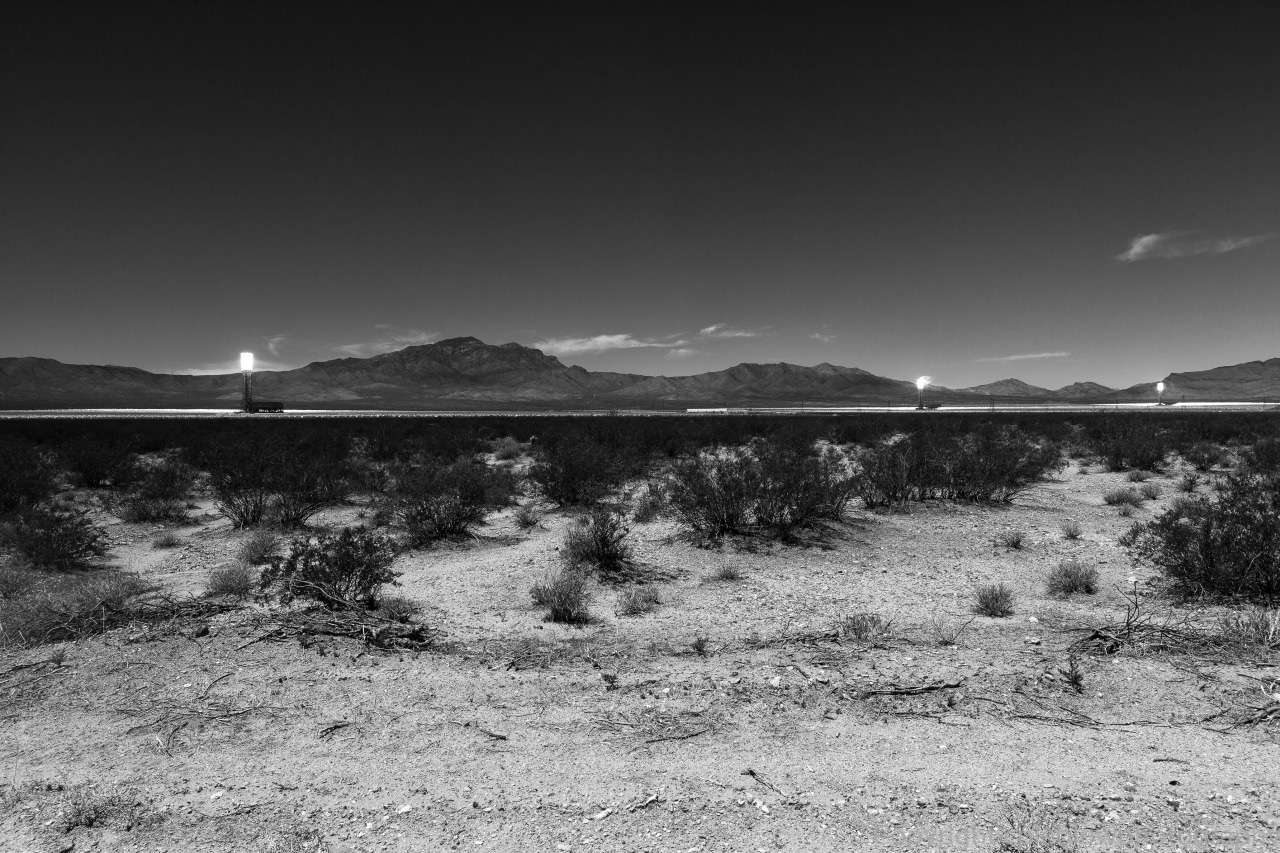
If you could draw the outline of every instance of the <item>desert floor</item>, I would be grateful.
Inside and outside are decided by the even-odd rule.
[[[1280,850],[1280,722],[1244,722],[1280,690],[1278,660],[1229,660],[1131,645],[1114,654],[1082,653],[1083,693],[1064,682],[1072,643],[1124,618],[1127,592],[1137,591],[1145,612],[1214,622],[1222,609],[1187,607],[1162,595],[1148,568],[1133,566],[1116,540],[1131,522],[1101,500],[1124,477],[1073,466],[1000,508],[937,503],[885,515],[852,508],[847,524],[804,546],[745,540],[710,549],[688,543],[670,519],[633,525],[636,558],[663,599],[656,612],[628,618],[614,614],[619,587],[594,587],[595,623],[582,629],[547,623],[529,599],[529,587],[554,568],[567,516],[552,511],[527,535],[506,511],[492,515],[475,540],[407,553],[398,560],[403,594],[424,605],[423,620],[444,632],[434,651],[386,654],[352,639],[275,636],[272,610],[261,603],[206,617],[129,626],[87,640],[10,653],[0,666],[0,849],[7,851],[365,851]],[[205,500],[189,526],[127,525],[109,517],[114,562],[181,593],[199,594],[211,569],[231,561],[243,538]],[[1044,588],[1048,569],[1072,556],[1099,567],[1099,593],[1054,599]],[[1017,590],[1016,613],[1007,619],[971,616],[974,585],[996,580]],[[861,641],[833,631],[839,617],[870,612],[892,621],[886,635]],[[1174,470],[1154,479],[1164,493],[1133,516],[1145,519],[1174,496]],[[329,527],[356,522],[362,508],[348,505],[316,519]],[[1026,533],[1021,550],[995,544],[1010,529]],[[162,528],[179,533],[177,548],[151,547]],[[1066,539],[1060,525],[1074,519],[1084,530],[1079,541]],[[726,563],[741,569],[741,580],[714,579]],[[969,622],[953,645],[938,640]]]

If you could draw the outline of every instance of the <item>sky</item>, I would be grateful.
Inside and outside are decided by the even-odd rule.
[[[959,388],[1013,376],[1050,389],[1081,380],[1122,387],[1192,370],[1280,356],[1280,78],[1274,9],[1263,3],[1189,9],[1137,4],[1110,7],[959,4],[943,17],[932,4],[754,6],[436,2],[403,7],[245,4],[9,4],[0,28],[0,355],[135,366],[159,372],[235,371],[241,350],[256,352],[260,366],[283,368],[468,335],[496,344],[515,340],[589,369],[683,376],[751,362],[832,363]]]

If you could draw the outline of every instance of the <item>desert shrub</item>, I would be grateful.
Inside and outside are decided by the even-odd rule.
[[[40,574],[16,560],[6,560],[0,563],[0,601],[16,598],[25,594],[40,582]]]
[[[422,607],[416,602],[404,596],[384,596],[380,601],[377,610],[377,614],[387,620],[404,624],[411,622],[422,612]]]
[[[65,570],[84,567],[90,559],[107,554],[107,548],[103,543],[104,531],[89,520],[86,512],[47,504],[38,504],[20,511],[0,534],[0,540],[36,568],[48,570]]]
[[[574,566],[567,566],[551,574],[541,582],[534,585],[531,589],[531,596],[535,605],[548,607],[547,621],[577,625],[589,623],[591,617],[588,609],[589,599],[586,574],[579,568]]]
[[[1127,518],[1133,516],[1135,508],[1132,504],[1125,503],[1118,507],[1117,514],[1121,517]]]
[[[950,619],[940,611],[935,611],[930,617],[926,625],[927,630],[936,644],[943,646],[949,646],[958,644],[960,636],[965,632],[972,623],[973,619],[962,621]]]
[[[225,596],[241,599],[247,598],[252,594],[253,584],[252,571],[249,566],[243,563],[230,563],[214,569],[210,574],[206,584],[205,595],[210,597]]]
[[[1129,427],[1103,432],[1094,448],[1110,471],[1121,471],[1129,468],[1152,471],[1161,469],[1171,448],[1169,438],[1150,424],[1139,422]]]
[[[260,585],[263,591],[274,590],[281,602],[286,604],[298,597],[312,599],[332,609],[342,609],[357,605],[367,608],[377,607],[381,588],[386,584],[397,584],[398,573],[391,570],[396,554],[394,543],[387,537],[362,529],[345,528],[338,534],[296,538],[290,541],[288,555],[272,557],[269,566],[262,571]]]
[[[830,449],[819,455],[805,452],[801,447],[783,442],[758,440],[752,443],[751,449],[756,473],[749,481],[754,487],[754,499],[749,502],[755,521],[783,539],[790,538],[792,531],[813,526],[821,519],[839,520],[855,492],[855,479],[845,469],[837,451]]]
[[[1080,592],[1093,595],[1097,590],[1099,575],[1097,569],[1078,560],[1067,560],[1057,564],[1050,572],[1045,583],[1050,594],[1067,596]]]
[[[182,544],[182,538],[172,531],[167,531],[162,533],[152,540],[152,545],[153,549],[165,549],[177,547]]]
[[[619,615],[628,616],[640,615],[651,612],[660,606],[661,601],[657,590],[648,586],[639,586],[619,592],[616,611]]]
[[[321,510],[341,504],[353,491],[354,481],[351,468],[345,461],[322,458],[307,462],[297,456],[280,461],[270,480],[272,494],[266,516],[283,528],[299,528],[305,526],[310,519]]]
[[[25,442],[9,439],[0,439],[0,516],[49,499],[58,488],[58,468],[48,456]]]
[[[1219,634],[1220,638],[1228,644],[1256,653],[1264,655],[1280,649],[1280,609],[1262,606],[1255,606],[1242,611],[1232,612],[1222,619]]]
[[[1201,481],[1201,477],[1195,473],[1188,472],[1178,479],[1177,484],[1178,491],[1188,494],[1194,494]]]
[[[736,581],[742,579],[745,575],[741,568],[735,563],[726,562],[719,565],[713,572],[711,576],[713,580],[724,581]]]
[[[405,527],[414,546],[422,546],[443,538],[466,535],[471,527],[483,521],[486,513],[486,480],[490,475],[483,464],[478,464],[469,458],[461,458],[449,465],[425,465],[397,471],[392,501],[397,515]]]
[[[239,528],[256,526],[266,519],[275,493],[273,472],[279,464],[268,448],[249,441],[243,441],[214,446],[206,451],[205,461],[210,477],[209,484],[219,509]]]
[[[495,459],[502,461],[513,460],[518,459],[522,452],[520,444],[513,438],[509,436],[499,439],[494,442],[494,453]]]
[[[1244,466],[1254,473],[1274,473],[1280,470],[1280,438],[1274,437],[1266,437],[1258,440],[1241,451],[1241,460]]]
[[[1105,504],[1112,506],[1120,506],[1127,505],[1133,507],[1141,506],[1142,498],[1137,491],[1131,488],[1119,488],[1110,490],[1104,493],[1103,498]]]
[[[1081,525],[1076,521],[1070,520],[1062,523],[1060,528],[1065,538],[1069,540],[1078,540],[1082,538],[1082,530]]]
[[[835,629],[838,635],[843,638],[851,638],[863,642],[885,637],[889,634],[891,623],[875,613],[862,612],[842,616],[835,622]]]
[[[1149,471],[1138,469],[1128,471],[1126,478],[1129,482],[1142,483],[1150,479],[1152,475]]]
[[[631,547],[626,540],[630,532],[620,514],[604,506],[597,506],[570,524],[561,549],[562,556],[571,565],[594,568],[604,575],[620,575],[631,562]]]
[[[142,498],[157,500],[184,501],[196,483],[197,473],[192,467],[176,457],[167,457],[151,463],[143,462],[136,463],[130,476],[130,492]]]
[[[703,454],[676,463],[671,470],[668,494],[672,513],[681,524],[708,538],[716,538],[745,529],[751,519],[752,506],[756,499],[759,474],[752,458],[742,449],[733,449],[715,455]]]
[[[1190,594],[1208,593],[1272,598],[1280,594],[1280,478],[1248,473],[1223,478],[1215,501],[1205,497],[1181,497],[1165,512],[1145,524],[1137,524],[1120,539],[1134,555],[1149,560],[1179,587]]]
[[[919,480],[912,475],[917,467],[915,448],[909,442],[904,445],[900,442],[895,444],[884,443],[865,448],[859,453],[857,459],[859,470],[854,482],[855,491],[868,509],[903,505],[918,494],[916,484]]]
[[[111,570],[93,573],[41,574],[23,594],[0,603],[0,646],[30,646],[76,639],[104,631],[129,622],[136,602],[155,588],[134,575]]]
[[[980,585],[975,591],[974,612],[979,615],[991,617],[1008,617],[1014,613],[1015,594],[1012,589],[1003,583]]]
[[[483,473],[484,493],[484,506],[490,509],[502,509],[516,502],[522,490],[522,479],[516,471],[509,466],[499,466],[492,468],[480,466]]]
[[[594,503],[622,484],[628,474],[635,470],[637,464],[623,453],[613,451],[605,445],[584,437],[570,437],[540,451],[537,462],[530,469],[529,478],[547,499],[561,506],[579,506]]]
[[[280,544],[280,537],[273,532],[263,529],[259,529],[251,532],[242,542],[237,551],[237,558],[245,564],[251,566],[266,564],[275,556]]]
[[[64,443],[59,448],[59,454],[74,482],[84,487],[97,488],[109,485],[120,487],[128,485],[132,478],[133,456],[131,443],[122,439],[101,437],[86,434]]]
[[[654,520],[663,512],[667,505],[667,495],[662,485],[655,483],[647,483],[642,491],[636,498],[633,519],[636,523],[648,523]]]
[[[1144,482],[1139,488],[1139,493],[1145,500],[1154,500],[1160,497],[1162,492],[1158,484],[1149,482]]]
[[[515,512],[513,517],[515,522],[520,529],[527,531],[538,525],[541,520],[541,515],[533,504],[522,504]]]
[[[996,538],[997,544],[1012,550],[1020,550],[1026,545],[1026,537],[1025,532],[1018,530],[1002,531]]]
[[[150,498],[135,494],[128,494],[109,502],[112,512],[126,523],[146,523],[160,521],[182,521],[189,520],[184,502],[165,498]]]
[[[1197,471],[1203,473],[1207,472],[1219,465],[1226,459],[1226,451],[1214,443],[1201,441],[1194,444],[1183,453],[1184,459]]]

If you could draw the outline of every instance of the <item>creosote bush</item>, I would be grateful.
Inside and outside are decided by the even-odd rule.
[[[1227,455],[1223,448],[1209,442],[1197,442],[1183,453],[1184,458],[1197,472],[1206,473],[1226,461]]]
[[[591,619],[588,606],[589,602],[588,579],[580,567],[566,566],[552,573],[531,588],[530,592],[534,605],[548,607],[547,621],[576,625],[587,624]]]
[[[1093,595],[1097,590],[1099,574],[1095,567],[1074,559],[1060,562],[1051,570],[1046,581],[1048,592],[1053,595],[1068,596],[1080,592]]]
[[[36,568],[47,570],[67,570],[85,567],[93,558],[105,555],[108,551],[102,540],[106,533],[90,521],[87,512],[48,504],[38,504],[20,511],[11,522],[0,529],[0,541]]]
[[[975,592],[974,612],[979,615],[991,617],[1008,617],[1014,613],[1015,594],[1012,589],[1003,583],[980,585]]]
[[[381,589],[386,584],[396,585],[399,574],[391,569],[396,555],[395,545],[388,537],[360,528],[344,528],[339,534],[291,539],[287,555],[274,557],[261,574],[260,587],[264,592],[273,590],[281,602],[287,604],[300,597],[314,600],[332,609],[344,609],[356,606],[372,609],[378,605]]]
[[[1243,473],[1221,479],[1215,500],[1207,496],[1180,497],[1164,512],[1146,524],[1135,524],[1119,541],[1135,556],[1149,560],[1187,594],[1221,594],[1273,599],[1280,595],[1280,476]]]
[[[1159,498],[1162,492],[1159,486],[1154,483],[1146,482],[1141,485],[1139,489],[1139,493],[1145,500],[1154,500]]]
[[[621,515],[608,507],[596,506],[591,511],[572,522],[567,530],[561,550],[562,557],[571,565],[592,568],[606,576],[623,574],[631,561],[631,547],[626,540],[630,532]]]
[[[641,474],[645,466],[633,453],[611,448],[588,437],[575,435],[565,438],[539,452],[537,461],[530,469],[529,477],[547,499],[560,506],[582,506],[596,502],[621,485],[629,477]]]
[[[496,460],[503,461],[511,461],[519,458],[522,452],[521,445],[513,438],[509,436],[494,441],[494,455]]]

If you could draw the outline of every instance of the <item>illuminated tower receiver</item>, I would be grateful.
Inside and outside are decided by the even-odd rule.
[[[254,358],[252,352],[242,352],[240,357],[241,359],[241,367],[243,378],[243,412],[250,413],[254,411],[252,397],[252,375]]]
[[[923,391],[931,381],[931,377],[927,376],[922,376],[917,379],[916,384],[918,391],[918,400],[917,409],[924,409],[923,396]]]

